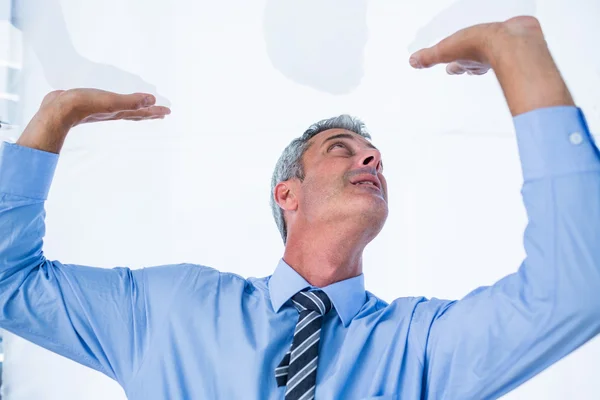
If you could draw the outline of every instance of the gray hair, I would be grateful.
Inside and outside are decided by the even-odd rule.
[[[331,129],[344,129],[358,134],[367,139],[372,139],[366,128],[365,123],[358,118],[345,114],[339,116],[325,119],[313,124],[304,132],[302,136],[294,139],[284,150],[276,164],[271,181],[271,193],[270,202],[272,213],[285,245],[287,238],[287,226],[282,209],[275,200],[274,193],[275,186],[280,182],[297,177],[302,183],[305,177],[302,158],[305,152],[309,149],[312,144],[308,141],[319,133]]]

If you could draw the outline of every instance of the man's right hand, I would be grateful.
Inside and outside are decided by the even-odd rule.
[[[58,154],[70,129],[79,124],[102,121],[117,120],[133,120],[162,119],[171,112],[169,108],[154,105],[156,98],[150,94],[138,93],[125,95],[96,89],[83,88],[63,91],[54,91],[45,96],[38,111],[27,126],[16,144],[40,150]]]

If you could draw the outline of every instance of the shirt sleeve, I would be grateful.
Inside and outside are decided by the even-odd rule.
[[[478,288],[459,301],[447,302],[432,299],[432,304],[422,303],[423,308],[437,307],[426,328],[424,390],[426,399],[485,399],[498,398],[540,372],[600,333],[600,201],[600,157],[581,110],[575,107],[560,106],[539,109],[515,117],[514,121],[524,180],[521,192],[528,218],[524,236],[525,258],[516,272],[503,278],[492,286]]]
[[[177,282],[184,278],[178,269],[159,267],[135,270],[123,267],[110,269],[68,264],[47,260],[44,256],[42,248],[45,231],[45,214],[44,205],[58,160],[59,155],[4,142],[0,150],[0,327],[43,347],[103,373],[120,383],[124,388],[140,367],[150,339],[150,333],[167,313],[170,300],[177,291]],[[148,296],[148,291],[153,291],[153,299]]]

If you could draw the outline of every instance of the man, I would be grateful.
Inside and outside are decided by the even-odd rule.
[[[432,47],[415,53],[409,62],[418,69],[446,62],[449,74],[482,74],[494,68],[515,121],[524,179],[522,192],[530,221],[524,235],[527,257],[517,271],[489,287],[476,289],[460,301],[400,297],[389,305],[363,289],[362,250],[379,233],[387,217],[387,190],[379,151],[367,140],[358,122],[344,118],[318,124],[281,156],[274,176],[273,201],[282,212],[276,218],[286,244],[284,256],[271,277],[245,279],[204,266],[186,264],[140,269],[101,269],[49,261],[43,255],[44,205],[62,144],[70,128],[81,123],[113,119],[161,118],[170,112],[142,94],[120,95],[87,88],[50,93],[15,145],[4,144],[0,156],[0,326],[22,337],[97,370],[119,382],[130,399],[394,399],[497,399],[600,333],[600,252],[595,240],[600,236],[600,156],[586,125],[549,53],[539,22],[533,17],[517,17],[501,23],[483,24],[461,30]],[[343,126],[358,126],[356,133]]]

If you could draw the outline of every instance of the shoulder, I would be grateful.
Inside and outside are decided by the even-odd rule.
[[[395,299],[389,303],[366,290],[366,300],[365,305],[361,308],[361,313],[368,314],[379,314],[412,320],[416,319],[420,320],[425,319],[434,319],[445,311],[454,301],[435,298],[429,298],[422,296],[414,296],[400,297]]]
[[[231,289],[237,287],[241,289],[245,289],[253,284],[250,281],[237,274],[230,272],[223,272],[213,267],[201,264],[183,263],[178,264],[173,264],[148,267],[134,271],[143,276],[143,277],[150,286],[154,286],[158,285],[162,286],[167,285],[172,287],[177,286],[181,290],[191,289],[195,291],[201,289],[205,291],[212,289],[218,290],[226,287]]]

